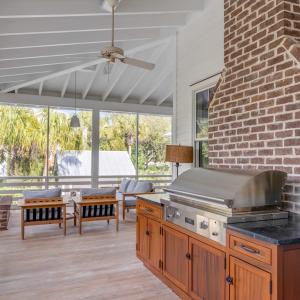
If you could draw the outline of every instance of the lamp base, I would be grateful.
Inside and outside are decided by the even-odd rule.
[[[179,167],[180,165],[177,161],[175,167],[176,165],[176,177],[178,177],[179,173]]]

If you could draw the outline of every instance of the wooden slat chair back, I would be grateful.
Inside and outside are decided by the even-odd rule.
[[[116,223],[116,228],[117,232],[119,223],[118,221],[119,215],[119,209],[118,202],[116,199],[116,195],[108,194],[98,194],[94,195],[82,196],[82,202],[74,202],[74,225],[76,226],[78,220],[79,226],[79,233],[82,234],[82,222],[85,222],[101,220],[107,220],[107,224],[111,219],[115,219]]]
[[[61,197],[51,197],[47,198],[33,198],[25,199],[24,202],[27,203],[41,203],[58,202],[63,202],[63,198]]]

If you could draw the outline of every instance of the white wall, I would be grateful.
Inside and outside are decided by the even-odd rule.
[[[205,0],[205,9],[201,12],[193,15],[187,25],[178,32],[177,37],[177,62],[176,95],[175,120],[175,126],[176,142],[185,145],[192,145],[193,141],[192,130],[192,119],[193,115],[192,94],[193,89],[189,85],[223,70],[224,60],[224,4],[223,0]]]

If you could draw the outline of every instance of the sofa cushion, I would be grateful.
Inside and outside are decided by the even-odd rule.
[[[136,198],[132,197],[129,198],[128,196],[125,201],[126,205],[126,207],[129,206],[135,206],[136,204]]]
[[[61,188],[54,188],[56,189],[40,190],[25,190],[23,191],[23,195],[24,199],[29,199],[44,198],[57,197],[61,197]]]
[[[127,188],[126,193],[133,193],[136,186],[138,182],[135,180],[131,180]]]
[[[116,193],[116,189],[114,188],[99,188],[101,189],[93,188],[84,188],[80,190],[81,196],[85,196],[102,195],[115,195]]]
[[[134,193],[144,193],[151,192],[153,188],[153,186],[151,182],[143,181],[139,181],[136,185],[134,189]]]
[[[123,179],[120,185],[119,190],[121,193],[125,193],[127,189],[129,184],[130,184],[131,180],[129,179]]]

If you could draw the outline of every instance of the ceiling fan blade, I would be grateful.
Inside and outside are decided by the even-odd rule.
[[[121,61],[122,62],[126,64],[149,70],[153,70],[155,68],[155,64],[140,60],[132,58],[125,57],[120,59]]]

